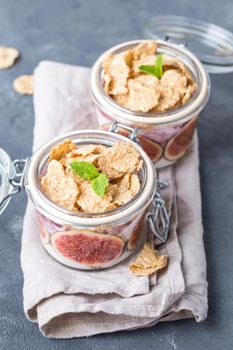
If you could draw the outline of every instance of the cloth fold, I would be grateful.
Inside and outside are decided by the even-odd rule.
[[[76,271],[63,266],[52,259],[41,246],[33,205],[29,201],[25,216],[22,240],[21,263],[24,276],[24,309],[27,317],[33,322],[37,322],[41,331],[46,337],[65,338],[78,337],[135,328],[150,326],[158,322],[194,317],[198,322],[206,319],[208,306],[207,297],[206,266],[202,235],[201,204],[199,178],[198,142],[196,134],[192,145],[187,155],[173,167],[168,167],[159,171],[159,178],[169,183],[169,188],[162,192],[171,216],[171,228],[168,242],[160,248],[160,253],[169,255],[169,264],[167,270],[152,278],[134,276],[128,271],[129,261],[110,269],[96,272]],[[33,152],[37,149],[40,145],[54,137],[76,129],[88,129],[96,127],[95,110],[89,94],[89,68],[71,66],[52,62],[44,61],[35,69],[35,88],[34,99],[35,119]]]

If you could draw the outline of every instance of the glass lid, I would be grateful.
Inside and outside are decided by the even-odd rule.
[[[12,196],[17,195],[21,190],[24,186],[24,176],[26,172],[28,163],[30,158],[22,159],[17,159],[12,161],[9,155],[0,147],[0,215],[4,211],[8,204]]]
[[[14,177],[15,173],[13,164],[8,154],[1,148],[0,149],[0,214],[3,212],[9,202],[11,197],[9,196],[8,196],[12,189],[12,186],[9,180]]]
[[[144,28],[144,33],[147,38],[169,40],[171,43],[178,44],[185,46],[201,60],[206,69],[210,73],[224,73],[233,72],[233,33],[223,28],[213,24],[186,17],[176,16],[160,16],[151,17]]]

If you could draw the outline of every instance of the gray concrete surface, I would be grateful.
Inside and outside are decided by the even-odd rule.
[[[233,74],[224,75],[212,76],[212,94],[208,105],[203,112],[199,125],[201,169],[201,182],[203,201],[203,216],[205,231],[205,243],[208,267],[209,295],[209,316],[205,322],[198,324],[192,320],[188,320],[157,325],[147,329],[96,336],[91,338],[68,340],[53,340],[44,338],[39,332],[37,325],[30,323],[24,316],[22,302],[22,292],[23,278],[20,266],[20,243],[23,220],[26,203],[26,195],[22,194],[13,200],[0,219],[0,350],[51,349],[55,350],[70,349],[111,350],[126,349],[174,349],[178,350],[209,349],[233,349],[233,275],[232,271],[233,261],[233,188],[232,184],[233,170]],[[0,44],[11,45],[20,49],[22,54],[20,61],[10,70],[0,71],[0,146],[7,150],[12,158],[24,157],[30,154],[32,141],[33,113],[32,98],[19,95],[12,90],[12,80],[20,74],[31,73],[40,60],[45,59],[90,66],[101,52],[114,44],[130,39],[142,37],[142,28],[149,16],[157,14],[169,14],[186,15],[216,23],[233,31],[233,0],[204,0],[200,2],[189,0],[170,0],[166,2],[161,0],[133,0],[129,1],[117,0],[88,0],[84,1],[78,0],[18,0],[0,0]]]

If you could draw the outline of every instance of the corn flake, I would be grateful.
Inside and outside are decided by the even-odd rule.
[[[108,94],[109,96],[111,89],[111,84],[112,80],[110,75],[106,73],[103,75],[104,89],[107,95]]]
[[[95,145],[90,144],[90,145],[79,146],[73,151],[75,154],[85,156],[93,154],[100,154],[102,151],[106,149],[106,146],[100,145]]]
[[[128,108],[128,103],[129,95],[127,94],[121,94],[114,96],[114,100],[121,106],[126,107],[124,108]]]
[[[128,82],[129,95],[126,103],[126,107],[132,110],[146,113],[156,106],[157,106],[159,102],[160,93],[159,80],[154,76],[145,74],[130,80]]]
[[[127,174],[122,178],[118,180],[117,181],[117,185],[113,194],[113,199],[114,203],[118,205],[122,205],[128,202],[137,194],[140,189],[140,182],[138,176],[135,174]]]
[[[33,94],[34,86],[34,76],[32,75],[24,75],[20,76],[14,80],[13,85],[14,90],[21,94],[26,94],[30,95]]]
[[[180,95],[184,94],[187,89],[187,78],[183,74],[178,71],[174,69],[170,69],[170,70],[165,71],[160,81],[163,91],[170,87],[175,88]]]
[[[16,60],[19,56],[20,54],[18,50],[14,48],[2,46],[0,46],[0,69],[5,69],[9,68],[14,65],[14,64]]]
[[[185,66],[182,61],[181,61],[174,57],[164,54],[163,57],[163,62],[164,68],[165,70],[173,68],[181,72],[187,79],[190,84],[193,84],[193,78],[190,73]]]
[[[98,162],[98,159],[101,153],[106,147],[102,145],[85,145],[83,146],[79,146],[68,153],[61,159],[61,163],[66,167],[69,167],[71,162],[76,161],[81,161],[90,162],[97,166]]]
[[[134,60],[133,54],[133,50],[130,49],[130,50],[125,51],[124,54],[124,58],[127,65],[131,68],[133,64],[133,58]]]
[[[145,243],[141,252],[135,261],[136,262],[132,262],[129,266],[129,269],[134,275],[139,276],[148,276],[159,270],[163,268],[167,265],[167,256],[161,255],[159,255],[158,251],[154,250],[148,243]]]
[[[65,207],[70,210],[73,210],[75,205],[77,196],[79,192],[77,185],[72,177],[65,173],[63,166],[57,160],[53,160],[49,163],[46,175],[41,179],[41,185],[44,192],[48,197],[52,201],[57,204]]]
[[[196,90],[197,87],[196,84],[192,84],[194,85],[189,85],[187,88],[187,90],[184,95],[182,99],[182,103],[183,105],[187,104],[187,102],[191,99],[193,95]]]
[[[157,43],[154,41],[143,41],[137,46],[133,49],[133,54],[134,60],[137,60],[143,57],[155,54],[157,50]]]
[[[105,77],[105,81],[107,78],[107,90],[109,90],[109,94],[114,95],[122,94],[127,93],[127,81],[130,71],[130,69],[126,62],[125,54],[123,53],[124,54],[112,55],[108,55],[103,63],[103,67],[105,70],[105,74],[107,74],[108,78]],[[111,77],[111,81],[109,81],[110,76]]]
[[[65,155],[71,151],[76,148],[76,146],[71,140],[67,139],[68,140],[64,140],[62,143],[58,144],[51,148],[50,153],[49,161],[53,160],[54,159],[58,161],[62,159]]]
[[[180,100],[180,95],[178,91],[174,88],[172,87],[170,87],[163,91],[163,92],[160,98],[159,104],[154,108],[153,107],[153,111],[162,112],[167,111],[171,109],[176,107]]]
[[[125,142],[119,141],[114,144],[113,148],[112,146],[103,151],[101,155],[98,160],[98,165],[101,171],[107,175],[111,179],[116,179],[121,177],[127,173],[131,173],[135,171],[140,169],[141,165],[139,152],[136,149],[131,142]]]
[[[95,213],[103,212],[109,210],[113,209],[115,206],[112,202],[111,204],[112,198],[111,194],[107,192],[104,197],[101,197],[96,194],[93,190],[90,183],[86,181],[85,181],[80,184],[80,193],[77,200],[77,203],[84,212]]]

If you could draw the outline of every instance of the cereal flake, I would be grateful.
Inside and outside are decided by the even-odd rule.
[[[5,69],[9,68],[14,65],[14,64],[16,60],[19,56],[20,54],[18,49],[4,46],[0,46],[0,69]]]
[[[137,46],[133,49],[133,54],[134,60],[137,60],[143,57],[144,57],[155,54],[157,50],[157,44],[156,42],[151,40],[152,41],[144,41],[142,42]]]
[[[148,276],[159,270],[163,268],[167,265],[167,256],[163,255],[159,255],[158,251],[153,249],[148,243],[145,243],[141,252],[135,261],[136,262],[132,262],[129,266],[129,269],[134,275],[139,276]]]
[[[69,210],[73,210],[76,202],[77,196],[79,192],[77,185],[72,177],[65,173],[63,166],[58,161],[53,159],[49,164],[46,175],[41,179],[41,185],[44,192],[48,197],[52,201],[59,205],[63,206]]]
[[[183,105],[188,104],[186,103],[190,100],[197,88],[196,84],[192,84],[194,85],[189,85],[186,92],[185,93],[182,99],[182,103]]]
[[[107,94],[110,94],[111,88],[111,84],[112,80],[110,75],[106,73],[103,75],[104,89]]]
[[[145,113],[149,111],[153,108],[158,105],[159,101],[160,93],[159,80],[154,76],[144,74],[140,76],[133,79],[128,80],[128,87],[129,93],[126,105],[129,109],[136,111],[140,111]]]
[[[107,175],[111,179],[116,179],[121,177],[127,173],[131,173],[135,171],[140,169],[141,165],[139,152],[136,149],[131,142],[127,142],[117,141],[112,148],[110,147],[103,151],[101,155],[98,160],[98,164],[101,171]]]
[[[30,95],[33,94],[34,86],[34,76],[32,75],[22,75],[15,79],[13,83],[13,87],[15,91],[21,94],[26,94]]]
[[[122,94],[127,93],[127,80],[129,75],[130,69],[126,62],[124,52],[123,54],[113,55],[108,55],[103,63],[103,67],[105,70],[105,74],[109,75],[108,76],[107,81],[107,89],[109,90],[109,94],[114,95]],[[111,78],[111,83],[109,80],[110,76]]]
[[[184,94],[186,90],[187,86],[187,78],[183,74],[178,71],[174,69],[170,69],[170,70],[165,71],[160,81],[161,85],[161,86],[163,89],[164,90],[171,87],[176,89],[179,93],[180,94]]]
[[[153,110],[153,111],[162,112],[169,110],[173,108],[179,103],[180,99],[180,95],[178,91],[173,87],[169,87],[162,92],[159,103]]]
[[[71,151],[76,148],[76,146],[71,140],[67,139],[51,148],[49,160],[50,161],[54,159],[58,161],[62,159],[65,155]]]
[[[117,180],[117,184],[114,194],[113,192],[113,197],[114,203],[118,205],[122,205],[128,202],[137,194],[140,189],[140,182],[138,176],[135,174],[131,174],[127,173],[122,179]]]
[[[104,197],[101,197],[96,194],[93,190],[90,183],[86,181],[83,181],[80,185],[80,195],[78,196],[77,203],[81,208],[84,212],[94,213],[98,213],[113,209],[115,206],[112,202],[111,204],[112,198],[111,194],[107,192]]]
[[[71,162],[76,161],[83,161],[92,163],[95,165],[99,164],[97,162],[99,157],[101,153],[106,147],[102,145],[93,145],[89,144],[91,145],[79,146],[68,153],[61,159],[61,163],[66,167],[69,167]]]

